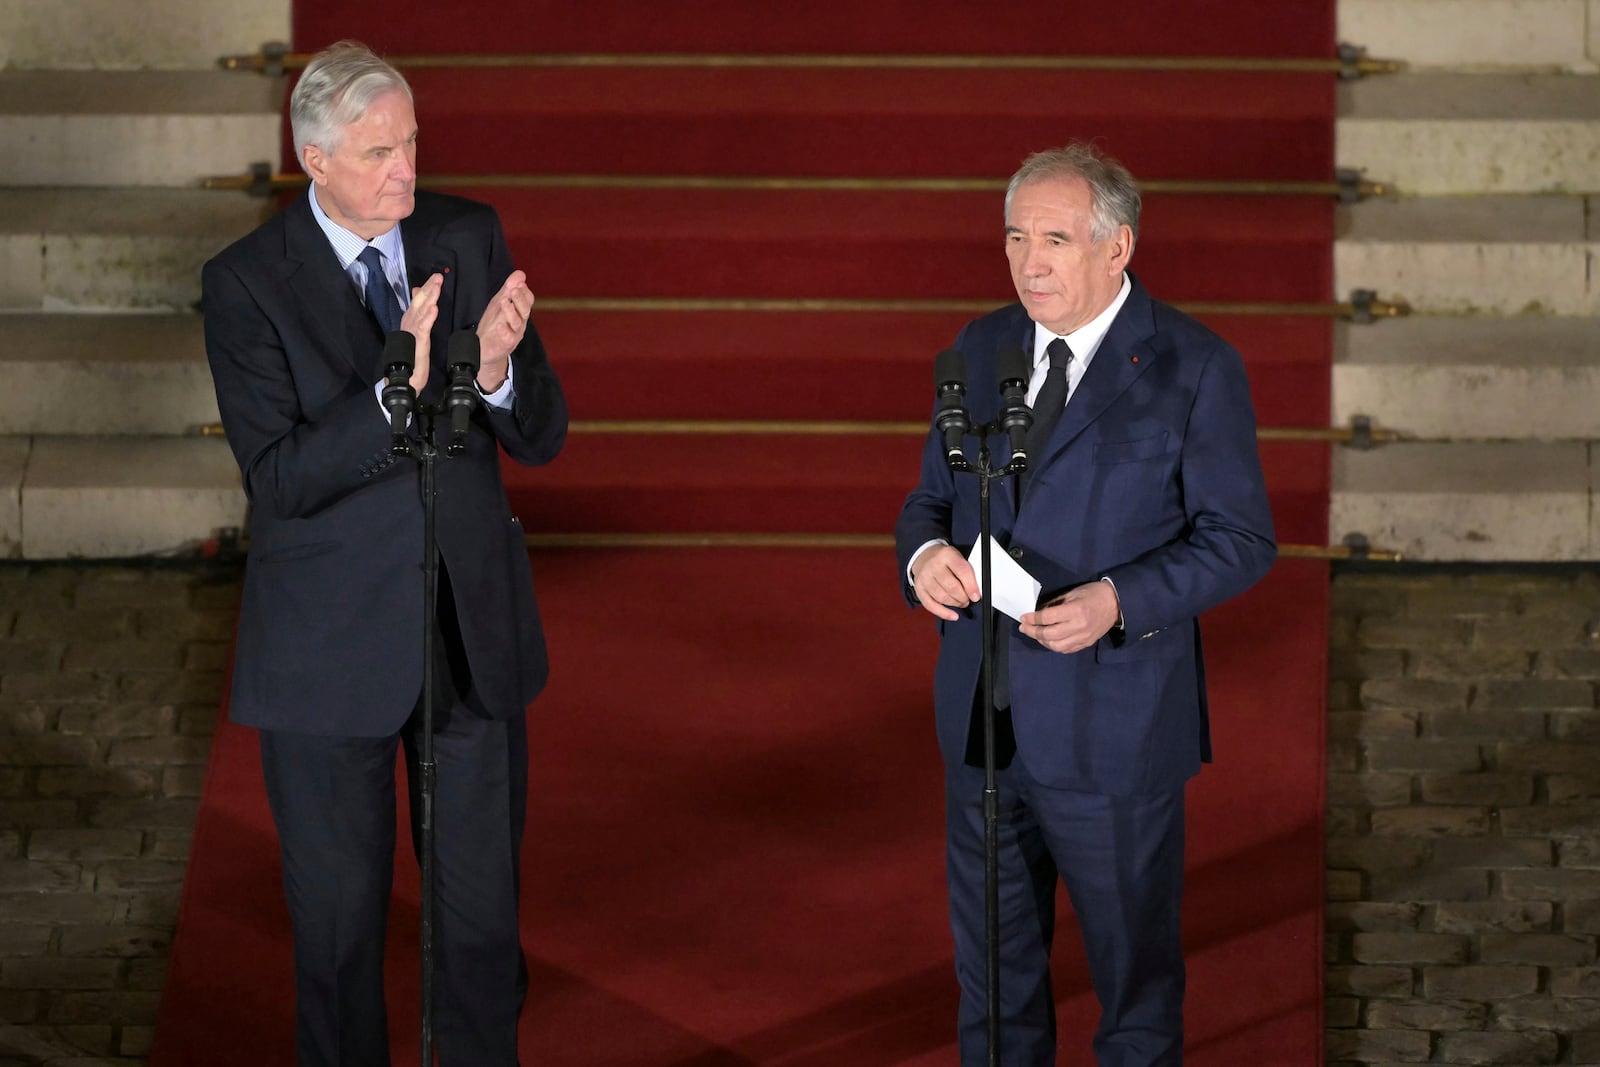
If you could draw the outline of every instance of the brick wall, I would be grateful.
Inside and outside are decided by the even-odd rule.
[[[239,587],[235,569],[12,565],[0,566],[0,824],[0,1067],[16,1064],[137,1063],[149,1045],[211,733],[229,652]]]
[[[1513,572],[1431,570],[1343,572],[1333,584],[1329,708],[1327,1017],[1329,1064],[1600,1064],[1600,711],[1600,576],[1574,570]]]

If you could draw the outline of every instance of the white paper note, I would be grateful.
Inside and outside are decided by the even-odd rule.
[[[990,535],[992,600],[996,610],[1020,622],[1020,616],[1036,610],[1041,584],[1019,565]],[[981,588],[982,578],[980,551],[981,541],[973,547],[968,559]]]

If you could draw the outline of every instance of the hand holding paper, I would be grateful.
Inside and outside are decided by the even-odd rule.
[[[1037,605],[1041,584],[1019,565],[991,535],[989,539],[991,556],[990,562],[993,591],[992,601],[995,609],[1012,618],[1020,621],[1022,615],[1033,612]],[[981,541],[975,544],[968,558],[981,586]]]

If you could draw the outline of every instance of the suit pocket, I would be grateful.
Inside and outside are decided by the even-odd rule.
[[[340,544],[336,541],[321,541],[279,547],[253,557],[253,562],[261,564],[300,560],[317,557],[334,551]]]
[[[1095,646],[1095,658],[1097,663],[1118,663],[1151,659],[1174,658],[1184,655],[1189,646],[1190,626],[1179,624],[1154,632],[1142,637],[1130,637],[1115,645],[1109,637],[1101,639]]]
[[[1126,442],[1104,442],[1097,444],[1094,449],[1094,461],[1098,464],[1115,464],[1139,461],[1161,457],[1167,453],[1168,433],[1164,431],[1154,436]]]

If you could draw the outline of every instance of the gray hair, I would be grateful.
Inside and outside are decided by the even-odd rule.
[[[1141,196],[1135,179],[1121,163],[1091,144],[1075,141],[1061,148],[1037,152],[1027,157],[1011,179],[1005,195],[1004,208],[1008,224],[1013,198],[1017,190],[1030,182],[1054,178],[1077,178],[1087,183],[1091,195],[1091,239],[1097,242],[1111,236],[1121,224],[1129,226],[1135,243],[1138,237]]]
[[[387,92],[402,91],[412,100],[411,88],[400,73],[359,42],[344,40],[318,52],[308,63],[297,82],[290,99],[290,117],[296,157],[304,166],[304,147],[314,145],[330,153],[336,151],[342,138],[342,127],[360,119],[375,100]]]

